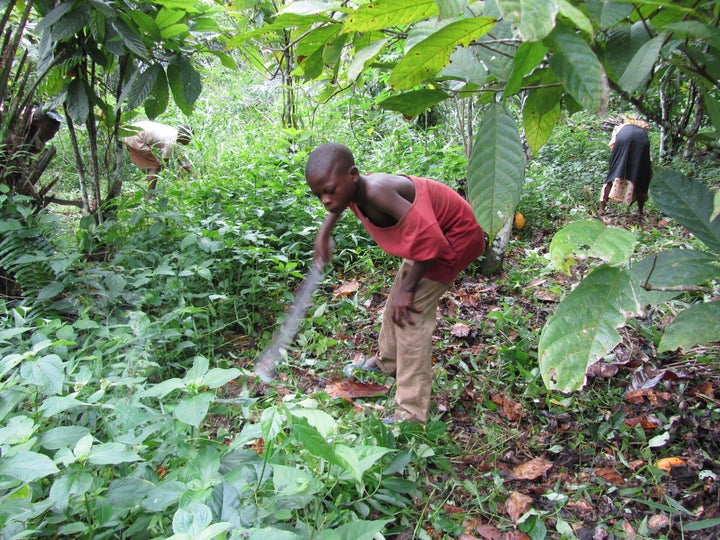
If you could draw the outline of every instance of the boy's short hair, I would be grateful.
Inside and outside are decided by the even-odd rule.
[[[343,168],[349,169],[355,166],[355,160],[351,150],[345,145],[338,143],[326,143],[316,147],[310,154],[307,161],[305,171],[306,177],[313,176],[320,174],[332,168],[339,166]]]

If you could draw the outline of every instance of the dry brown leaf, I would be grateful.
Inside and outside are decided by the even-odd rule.
[[[500,540],[500,533],[496,527],[489,525],[481,525],[475,528],[475,530],[480,537],[485,540]]]
[[[550,291],[540,289],[533,292],[533,296],[538,300],[546,302],[557,302],[559,298],[558,295]]]
[[[509,398],[506,395],[502,394],[496,394],[491,396],[491,400],[496,404],[501,405],[504,414],[510,421],[518,421],[524,417],[526,413],[522,410],[522,405]]]
[[[653,532],[669,527],[670,523],[668,516],[661,514],[657,514],[650,517],[648,521],[648,527],[649,531]]]
[[[458,540],[480,540],[476,537],[468,534],[462,533],[458,538]]]
[[[334,297],[350,296],[359,290],[360,284],[357,280],[344,283],[340,286],[335,289],[334,293]]]
[[[594,470],[598,476],[609,482],[617,485],[621,485],[625,483],[625,480],[618,472],[611,468],[598,468]]]
[[[461,323],[457,323],[450,329],[450,334],[456,337],[463,338],[470,336],[470,328],[467,324]]]
[[[630,522],[626,518],[623,522],[622,527],[625,534],[625,540],[636,540],[636,532],[634,528]]]
[[[593,509],[592,504],[587,501],[583,499],[584,500],[570,501],[566,505],[567,509],[578,514],[589,514]]]
[[[505,502],[505,511],[513,522],[516,525],[520,517],[530,510],[533,499],[529,496],[516,491],[513,491]]]
[[[539,457],[518,465],[511,470],[510,472],[514,479],[523,480],[533,480],[541,476],[551,468],[553,464],[545,458]]]
[[[331,397],[336,398],[350,399],[368,397],[380,396],[386,394],[389,390],[389,386],[373,383],[369,383],[350,381],[341,381],[336,383],[331,384],[326,387],[326,391]]]

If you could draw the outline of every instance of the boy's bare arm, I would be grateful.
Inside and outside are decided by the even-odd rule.
[[[331,237],[331,233],[342,213],[335,213],[329,212],[322,224],[316,236],[314,244],[314,258],[316,265],[322,266],[330,260],[332,253],[333,243]]]

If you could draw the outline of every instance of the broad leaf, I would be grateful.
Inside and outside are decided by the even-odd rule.
[[[472,49],[463,47],[455,50],[450,57],[450,64],[438,73],[438,79],[454,79],[462,81],[468,84],[480,87],[485,84],[487,77],[486,70],[483,64]]]
[[[377,535],[383,531],[385,527],[392,520],[376,520],[372,521],[366,520],[356,520],[333,529],[326,529],[319,532],[315,537],[318,540],[373,540]]]
[[[86,494],[92,486],[93,480],[92,475],[84,471],[71,471],[64,475],[56,478],[49,492],[49,500],[53,503],[56,508],[62,512],[70,505],[73,497],[80,497]]]
[[[686,350],[696,345],[718,341],[720,334],[720,300],[706,303],[696,304],[691,306],[679,313],[675,319],[666,329],[658,347],[658,352],[670,351],[680,348]]]
[[[698,181],[674,171],[662,169],[654,177],[650,186],[650,194],[663,213],[674,219],[684,226],[711,249],[720,255],[720,218],[716,215],[713,219],[715,191]]]
[[[450,97],[447,93],[441,90],[436,90],[424,89],[422,90],[412,91],[393,95],[378,102],[378,104],[381,108],[398,112],[407,117],[411,117],[419,115],[438,103]]]
[[[192,113],[193,107],[202,90],[202,82],[199,74],[186,57],[176,56],[167,68],[167,73],[170,86],[175,102],[183,113],[188,116]]]
[[[537,88],[529,92],[523,108],[523,124],[526,139],[533,153],[538,151],[549,139],[557,122],[560,118],[562,90],[557,87],[550,86]]]
[[[555,234],[550,245],[550,258],[553,266],[566,274],[570,274],[571,267],[579,260],[585,260],[589,258],[596,258],[613,266],[624,265],[632,255],[637,241],[636,236],[631,232],[621,228],[607,226],[599,220],[581,220],[569,224]]]
[[[556,312],[547,321],[541,333],[538,352],[541,376],[548,389],[566,392],[578,390],[584,386],[587,368],[612,350],[621,341],[617,329],[624,324],[628,317],[640,313],[640,306],[633,290],[631,276],[625,271],[605,264],[594,270],[558,304]]]
[[[389,40],[387,39],[381,39],[359,50],[355,55],[347,71],[347,79],[354,82],[362,72],[367,64],[376,58],[382,51]]]
[[[66,107],[67,113],[74,122],[79,124],[84,123],[88,116],[90,109],[89,100],[84,83],[78,78],[74,78],[68,86],[66,97]]]
[[[118,443],[105,443],[107,444],[94,445],[89,453],[88,462],[97,465],[116,465],[122,463],[141,461],[142,459],[132,448],[124,444]]]
[[[660,50],[663,44],[665,38],[664,34],[661,34],[643,44],[627,66],[619,81],[619,86],[626,92],[631,94],[637,90],[651,75],[655,64],[658,60]]]
[[[344,21],[343,32],[364,32],[383,29],[395,26],[400,26],[428,18],[438,13],[438,9],[434,0],[377,0],[377,1],[360,7],[356,10]]]
[[[169,87],[167,77],[164,71],[161,70],[157,75],[153,91],[144,102],[145,113],[150,120],[154,119],[166,110],[169,102]]]
[[[175,409],[174,414],[179,421],[197,428],[205,418],[209,409],[210,404],[215,400],[215,395],[209,392],[205,392],[200,394],[184,399],[178,403]]]
[[[661,289],[682,286],[696,286],[718,277],[720,270],[718,259],[709,253],[687,249],[671,249],[649,255],[631,266],[629,271],[638,282],[638,293],[643,304],[656,305],[679,295],[682,291],[665,291]]]
[[[21,451],[14,455],[0,457],[0,476],[8,476],[28,483],[50,475],[60,471],[50,458],[43,454],[27,451]]]
[[[506,83],[503,93],[503,99],[504,99],[518,92],[521,88],[524,76],[536,68],[543,60],[548,50],[546,46],[540,42],[524,42],[517,50],[514,56],[511,75]]]
[[[389,84],[396,89],[402,90],[411,88],[419,83],[432,77],[449,63],[450,55],[457,46],[467,46],[472,42],[488,32],[495,24],[495,19],[484,17],[477,17],[457,21],[447,25],[410,48],[392,71],[389,78]]]
[[[490,104],[481,120],[473,146],[468,168],[468,198],[478,221],[490,238],[490,244],[504,224],[512,217],[519,201],[524,178],[525,157],[519,133],[514,120],[507,110],[500,104]]]
[[[555,25],[555,19],[559,9],[557,0],[496,0],[504,18],[511,21],[517,29],[524,41],[540,41],[550,34]]]
[[[557,27],[550,37],[554,45],[554,53],[550,58],[549,62],[553,72],[571,96],[589,111],[598,111],[605,100],[602,66],[587,42],[574,32],[562,27]]]

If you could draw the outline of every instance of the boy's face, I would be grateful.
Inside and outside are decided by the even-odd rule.
[[[312,192],[321,202],[328,212],[335,213],[342,212],[354,198],[357,190],[357,180],[360,175],[356,166],[346,169],[341,166],[331,166],[326,171],[321,174],[306,177],[306,181]]]

